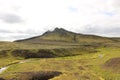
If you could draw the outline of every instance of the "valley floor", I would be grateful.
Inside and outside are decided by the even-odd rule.
[[[5,80],[28,80],[36,80],[34,79],[28,79],[32,76],[31,75],[27,75],[27,73],[33,73],[43,71],[57,71],[63,73],[49,80],[120,80],[120,68],[106,68],[104,65],[108,60],[113,58],[120,57],[120,49],[118,48],[100,48],[99,47],[98,52],[90,54],[86,54],[74,56],[68,57],[50,58],[42,58],[44,59],[38,58],[33,58],[29,59],[25,62],[21,62],[20,64],[14,64],[10,65],[8,69],[6,70],[1,74],[0,73],[1,80],[2,80],[3,77]],[[19,60],[16,60],[12,58],[8,59],[0,59],[0,67],[2,67],[9,64],[17,62],[23,61],[23,59]],[[3,63],[4,61],[6,63]],[[1,62],[2,60],[3,62]],[[41,80],[40,78],[39,80]]]

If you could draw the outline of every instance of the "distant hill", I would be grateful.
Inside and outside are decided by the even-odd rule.
[[[115,41],[120,42],[120,38],[118,37],[119,38],[115,37],[116,38],[112,37],[114,38],[110,38]]]
[[[56,28],[52,31],[48,31],[43,34],[44,35],[37,36],[30,38],[21,40],[17,40],[14,42],[25,42],[36,43],[51,42],[66,42],[81,43],[103,43],[104,41],[104,43],[108,42],[119,41],[118,39],[115,39],[104,37],[94,35],[90,35],[80,34],[65,30],[66,29],[60,28]]]

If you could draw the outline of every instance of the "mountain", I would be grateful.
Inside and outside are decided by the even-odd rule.
[[[115,39],[104,37],[93,35],[88,35],[76,33],[69,31],[66,30],[62,28],[56,28],[52,31],[48,31],[43,34],[44,35],[37,36],[30,38],[21,40],[17,40],[14,42],[27,42],[36,43],[51,42],[66,42],[81,43],[103,43],[104,41],[104,43],[108,42],[112,42],[116,40],[117,41],[116,39]]]

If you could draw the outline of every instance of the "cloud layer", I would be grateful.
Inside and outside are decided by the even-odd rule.
[[[53,28],[57,27],[61,27],[66,29],[72,31],[79,33],[94,34],[103,36],[107,36],[114,37],[119,36],[120,38],[120,0],[0,0],[0,40],[11,40],[12,37],[12,40],[29,37],[36,35],[40,35],[44,32],[48,30],[53,30]],[[6,36],[6,37],[3,35],[4,33]]]
[[[12,24],[15,23],[19,23],[23,21],[20,16],[19,16],[15,14],[2,14],[1,16],[0,14],[0,19],[5,22],[8,23]]]

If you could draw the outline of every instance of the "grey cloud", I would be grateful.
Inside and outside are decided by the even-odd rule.
[[[120,9],[120,0],[113,0],[113,4],[115,7],[119,7]]]
[[[15,40],[28,38],[33,37],[39,35],[41,35],[40,32],[33,29],[29,29],[22,31],[24,30],[18,30],[14,31],[5,29],[0,29],[0,40],[4,40],[7,41],[5,40],[11,41]]]
[[[31,36],[29,35],[26,34],[22,35],[13,35],[10,37],[17,40],[18,39],[22,39],[29,38]]]
[[[110,17],[117,15],[113,12],[107,11],[103,11],[99,12],[107,16],[112,16]]]
[[[10,41],[22,39],[28,38],[34,36],[34,35],[25,34],[17,33],[4,33],[4,36],[1,32],[0,34],[0,41]]]
[[[0,33],[13,33],[13,32],[8,30],[0,29]]]
[[[11,41],[15,40],[24,39],[36,36],[41,35],[40,32],[36,31],[32,29],[28,29],[24,31],[20,30],[13,31],[2,29],[0,29],[0,40],[1,40],[5,41],[3,40],[7,41],[5,40]]]
[[[2,14],[1,16],[0,14],[0,19],[5,22],[8,23],[12,23],[10,24],[15,23],[19,23],[23,22],[22,18],[18,15],[14,14]]]
[[[20,30],[17,30],[16,33],[26,34],[31,35],[40,35],[40,31],[36,31],[33,29],[28,29],[24,31]]]
[[[105,32],[110,33],[115,33],[120,34],[120,27],[113,27],[111,28],[107,29],[109,30],[104,30]]]
[[[108,27],[103,27],[97,26],[93,26],[87,25],[89,26],[85,26],[84,29],[83,33],[92,34],[100,34],[108,36],[110,35],[111,36],[120,36],[120,27],[112,27],[114,26]]]
[[[112,5],[115,11],[115,12],[119,12],[118,15],[120,12],[120,0],[112,0]]]

